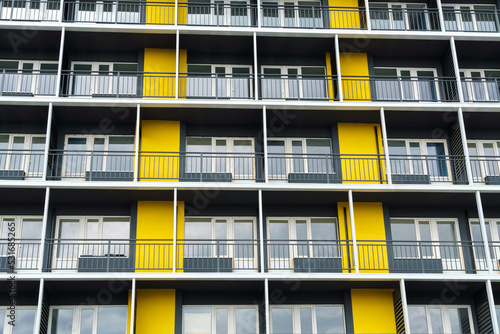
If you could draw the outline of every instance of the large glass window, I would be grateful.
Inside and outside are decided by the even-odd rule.
[[[278,66],[264,66],[262,69],[263,76],[262,83],[262,95],[264,99],[318,99],[328,99],[327,90],[328,80],[324,67],[316,67],[304,66],[300,67]]]
[[[229,26],[251,26],[249,6],[247,1],[216,0],[211,2],[210,0],[188,0],[187,17],[187,23],[190,25],[206,25]]]
[[[285,306],[271,306],[271,332],[274,334],[287,334],[291,333],[298,334],[336,334],[345,333],[344,314],[342,306],[334,305],[289,305]]]
[[[421,102],[426,101],[439,101],[440,97],[436,69],[416,68],[375,68],[374,71],[375,76],[374,81],[374,88],[377,100],[406,101],[417,101]]]
[[[45,142],[45,136],[41,135],[13,134],[0,134],[0,170],[22,172],[24,177],[41,177],[43,170]],[[7,173],[6,175],[16,175]]]
[[[487,240],[490,246],[489,250],[491,259],[491,265],[494,270],[498,270],[499,266],[500,252],[500,219],[486,219],[485,223]],[[487,270],[486,256],[484,248],[482,231],[480,225],[479,219],[470,219],[470,225],[471,235],[473,243],[472,247],[473,247],[475,259],[476,267],[479,270]]]
[[[430,29],[429,22],[436,18],[430,18],[428,13],[426,11],[426,4],[391,3],[370,3],[370,16],[372,29],[381,30],[426,30]]]
[[[51,319],[49,327],[51,334],[126,334],[127,324],[127,306],[59,306],[51,307]]]
[[[183,306],[183,334],[225,334],[229,333],[248,334],[258,334],[258,319],[256,306],[229,306],[220,305],[216,306]]]
[[[20,61],[0,60],[0,89],[4,95],[54,95],[57,77],[57,62],[43,61]]]
[[[13,235],[8,232],[14,233],[16,241],[15,253],[14,254],[16,258],[16,269],[37,269],[38,267],[40,242],[42,233],[42,217],[32,216],[0,216],[0,240],[2,240],[0,247],[0,257],[5,257],[11,254],[8,249],[6,241]]]
[[[485,4],[459,4],[453,5],[447,4],[443,4],[443,12],[445,23],[445,29],[449,31],[471,31],[494,32],[498,31],[498,20],[495,5]]]
[[[251,66],[237,65],[199,65],[191,64],[187,66],[188,74],[186,88],[188,97],[213,98],[222,98],[245,99],[251,98],[252,94],[252,89]]]
[[[462,84],[462,89],[465,101],[472,102],[496,102],[500,101],[500,70],[481,70],[473,69],[475,70],[466,69],[460,71],[460,73]]]
[[[412,333],[421,333],[440,334],[444,333],[463,334],[472,333],[472,320],[470,308],[469,306],[444,306],[436,305],[420,306],[408,305],[410,329]]]
[[[15,326],[10,325],[9,323],[12,319],[9,317],[9,313],[6,307],[0,307],[0,334],[33,334],[35,322],[36,308],[26,307],[20,306],[16,306],[15,319]]]

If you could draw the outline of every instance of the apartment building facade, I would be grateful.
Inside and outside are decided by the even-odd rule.
[[[157,334],[420,333],[500,333],[500,194],[500,60],[500,2],[444,0],[389,2],[366,0],[277,1],[36,0],[3,0],[0,4],[0,291],[0,333],[13,334]],[[11,302],[15,299],[15,326],[11,326]]]

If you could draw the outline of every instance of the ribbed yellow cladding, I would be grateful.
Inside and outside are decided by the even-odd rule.
[[[137,223],[136,238],[138,239],[136,249],[136,268],[147,268],[142,270],[136,270],[136,272],[171,272],[171,270],[160,270],[156,268],[171,268],[173,265],[173,248],[172,243],[174,226],[173,223],[173,201],[139,201],[137,211]],[[178,202],[177,215],[177,239],[184,239],[184,202]],[[145,239],[164,239],[171,240],[166,242],[150,241],[140,241]],[[182,258],[182,253],[178,258]]]
[[[344,53],[340,53],[340,63],[342,79],[343,98],[347,101],[368,101],[371,99],[370,88],[370,84],[368,80],[369,74],[368,62],[366,53]],[[365,78],[357,78],[361,76]]]
[[[329,0],[328,3],[329,7],[336,7],[331,9],[330,10],[330,27],[336,29],[344,29],[348,28],[353,29],[357,29],[361,28],[360,21],[360,15],[364,15],[363,13],[359,13],[357,0]]]
[[[380,180],[385,180],[385,175],[384,160],[379,158],[378,154],[383,154],[383,144],[381,136],[380,124],[350,123],[338,123],[339,152],[341,156],[342,174],[343,183],[380,183]],[[366,156],[358,156],[360,155],[368,155]]]
[[[171,25],[175,24],[175,9],[173,4],[166,5],[164,0],[147,0],[146,20],[146,24],[160,24]]]
[[[136,294],[136,310],[135,333],[140,334],[157,334],[161,333],[170,334],[175,333],[175,289],[137,289]]]
[[[331,58],[331,54],[330,52],[326,52],[326,73],[329,77],[327,78],[329,94],[329,98],[332,99],[335,97],[334,94],[333,80],[331,76],[332,76]]]
[[[175,98],[175,92],[176,54],[175,49],[164,49],[146,48],[144,51],[144,69],[143,96],[146,98],[155,98],[159,97],[164,98]],[[179,55],[179,97],[185,96],[185,75],[181,74],[187,72],[187,50],[180,50]]]
[[[180,131],[180,121],[143,120],[141,123],[141,161],[139,169],[139,176],[142,181],[151,181],[178,182],[179,172]],[[148,153],[146,152],[159,152],[157,153]]]
[[[358,241],[358,257],[360,268],[360,272],[375,273],[388,273],[389,271],[383,268],[387,267],[388,259],[386,245],[386,236],[382,203],[368,202],[353,202],[356,234],[356,238]],[[348,203],[338,202],[339,231],[340,239],[344,240],[347,238],[352,241],[350,226],[350,217]],[[349,248],[350,262],[346,255],[343,258],[343,268],[349,267],[354,268],[352,249]],[[347,246],[343,246],[343,254],[348,254]],[[348,231],[346,235],[345,223],[347,218]],[[346,216],[344,216],[344,207],[346,212]]]
[[[129,290],[128,293],[128,301],[127,318],[127,332],[125,333],[130,333],[130,325],[131,315],[132,295],[132,290]]]
[[[390,289],[351,289],[351,295],[353,316],[354,332],[356,334],[387,333],[396,333],[395,310],[394,312],[393,293],[394,290]]]

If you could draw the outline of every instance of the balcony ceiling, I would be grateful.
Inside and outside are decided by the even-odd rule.
[[[341,52],[359,52],[366,53],[374,57],[395,58],[435,59],[440,59],[449,45],[449,41],[435,40],[406,40],[400,39],[396,40],[372,39],[341,39],[339,42]]]

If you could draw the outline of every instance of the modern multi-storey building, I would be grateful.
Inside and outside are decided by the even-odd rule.
[[[148,0],[1,0],[0,9],[0,334],[225,334],[500,333],[500,57],[500,1],[424,0],[389,2],[366,0],[237,0],[176,0],[170,3]]]

